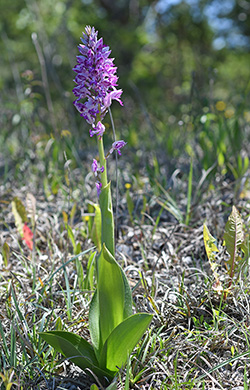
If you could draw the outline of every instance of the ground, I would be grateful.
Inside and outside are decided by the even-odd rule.
[[[249,284],[249,264],[242,264],[228,294],[216,291],[214,278],[205,250],[203,239],[203,223],[207,224],[212,235],[217,238],[219,273],[222,285],[227,286],[228,280],[224,262],[228,256],[223,245],[223,235],[226,223],[234,204],[241,213],[247,235],[250,218],[248,192],[242,189],[243,182],[235,182],[230,176],[218,175],[213,182],[201,189],[198,182],[193,188],[189,220],[185,219],[187,184],[178,174],[173,186],[164,192],[159,186],[152,189],[152,181],[142,172],[140,178],[143,185],[136,183],[124,190],[124,176],[121,172],[118,204],[117,213],[117,238],[116,245],[117,259],[124,269],[133,290],[134,310],[154,313],[150,328],[132,355],[129,367],[131,389],[247,389],[250,382],[249,373],[250,362],[249,341],[250,311]],[[49,349],[39,338],[38,332],[44,329],[69,329],[88,339],[88,309],[93,287],[86,277],[88,260],[91,252],[84,253],[76,258],[76,255],[94,247],[90,229],[90,222],[93,218],[92,210],[87,208],[89,199],[97,201],[91,178],[87,175],[83,182],[75,180],[73,186],[61,185],[54,193],[43,185],[31,183],[15,188],[14,181],[1,185],[1,224],[0,235],[1,245],[7,243],[9,250],[7,257],[1,256],[0,305],[2,354],[0,358],[3,373],[14,367],[13,388],[34,389],[89,389],[92,382],[77,368]],[[19,197],[29,213],[26,198],[28,193],[32,193],[35,199],[35,247],[31,251],[20,237],[11,204],[14,197]],[[116,387],[122,390],[126,379],[126,368],[121,371]],[[168,195],[174,197],[178,210],[170,207]],[[71,172],[72,181],[79,175],[79,169]],[[176,220],[177,211],[184,217]],[[31,219],[29,215],[28,225],[31,229]]]

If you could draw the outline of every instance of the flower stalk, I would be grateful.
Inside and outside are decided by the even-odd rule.
[[[101,178],[101,180],[102,188],[106,186],[108,184],[107,175],[107,166],[104,149],[103,141],[103,137],[101,137],[101,138],[97,140],[99,156],[100,164],[100,166],[103,166],[104,168],[103,172],[100,174]]]

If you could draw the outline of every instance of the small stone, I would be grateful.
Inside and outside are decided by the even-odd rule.
[[[183,257],[182,260],[182,261],[185,265],[190,266],[193,262],[193,260],[191,256],[185,256],[187,257]]]
[[[121,245],[117,245],[117,251],[129,257],[131,257],[133,253],[131,246],[129,246],[125,244],[119,244]]]

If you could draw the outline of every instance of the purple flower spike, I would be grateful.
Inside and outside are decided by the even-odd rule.
[[[103,135],[105,131],[105,126],[99,121],[95,127],[92,123],[92,129],[90,129],[89,134],[90,132],[90,137],[93,137],[94,133],[95,134],[99,136],[99,141]]]
[[[120,149],[124,147],[127,143],[125,141],[121,140],[117,141],[115,141],[112,145],[112,146],[109,152],[107,157],[112,153],[113,153],[114,150],[117,150],[118,154],[121,155],[121,153]]]
[[[111,51],[108,46],[104,45],[101,37],[98,41],[97,37],[98,31],[95,31],[94,27],[87,26],[81,39],[82,43],[78,47],[80,54],[77,58],[77,63],[73,70],[77,73],[74,81],[76,85],[73,90],[73,92],[76,97],[74,104],[77,109],[89,124],[96,124],[97,114],[102,121],[114,99],[117,100],[122,106],[123,104],[120,98],[122,93],[122,89],[116,89],[118,78],[116,74],[117,69],[113,64],[114,59],[109,57]]]
[[[96,182],[97,195],[99,199],[99,197],[101,192],[102,184],[101,182]]]

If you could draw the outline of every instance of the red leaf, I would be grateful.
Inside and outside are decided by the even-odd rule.
[[[25,242],[31,251],[33,248],[33,234],[29,227],[28,227],[26,222],[23,226],[23,238],[22,238]]]

